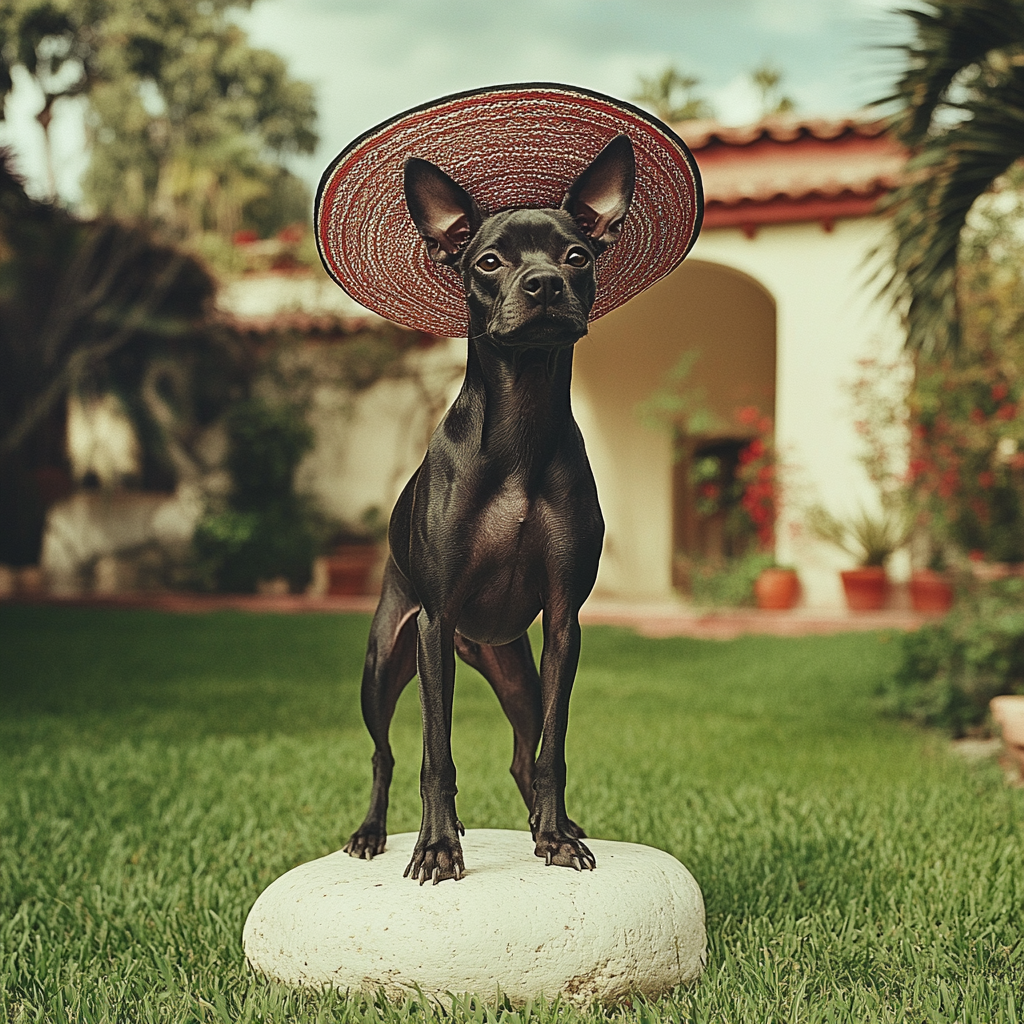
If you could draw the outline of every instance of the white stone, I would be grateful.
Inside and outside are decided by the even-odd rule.
[[[403,877],[417,834],[390,835],[385,853],[367,862],[338,852],[296,867],[273,882],[258,898],[246,920],[242,940],[250,966],[286,984],[375,993],[382,988],[390,999],[400,999],[418,989],[430,997],[469,993],[492,999],[500,992],[515,1003],[560,995],[577,1003],[614,1002],[632,992],[654,997],[698,977],[706,960],[705,914],[701,890],[686,868],[666,852],[635,844],[587,839],[598,868],[582,872],[546,864],[533,855],[533,842],[528,832],[470,829],[462,840],[467,872],[462,880],[421,885]]]

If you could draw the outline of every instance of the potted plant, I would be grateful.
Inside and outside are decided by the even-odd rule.
[[[822,505],[811,507],[807,515],[808,527],[821,539],[834,545],[857,560],[858,568],[842,571],[840,575],[848,607],[855,611],[876,610],[883,608],[888,591],[888,580],[885,565],[889,557],[906,543],[909,533],[906,514],[900,509],[885,506],[879,514],[874,515],[861,508],[858,513],[840,521]]]
[[[920,568],[912,570],[909,586],[912,608],[918,612],[941,613],[949,611],[952,606],[954,597],[953,587],[946,570],[945,559],[941,548],[933,548],[931,557],[926,568]]]
[[[800,595],[800,587],[799,578],[794,568],[785,566],[772,565],[762,570],[755,581],[754,590],[757,607],[766,610],[787,610],[794,607]]]
[[[354,596],[371,594],[374,590],[372,576],[381,559],[381,545],[387,534],[387,520],[378,506],[372,506],[362,513],[358,528],[339,530],[332,539],[330,551],[324,558],[327,578],[327,593],[332,596]]]

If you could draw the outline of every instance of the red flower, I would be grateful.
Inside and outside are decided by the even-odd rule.
[[[982,487],[988,489],[995,485],[995,475],[990,471],[982,471],[978,476],[978,482]]]
[[[760,415],[759,410],[754,406],[747,406],[739,408],[736,412],[736,418],[740,424],[748,426],[753,426],[757,421]]]
[[[991,393],[993,401],[1000,402],[1008,395],[1009,391],[1008,385],[1002,382],[992,385]]]
[[[972,422],[979,425],[984,423],[986,418],[984,412],[978,408],[973,408],[970,413],[970,418]]]
[[[959,480],[958,473],[954,470],[946,470],[942,475],[938,485],[938,492],[940,497],[944,499],[948,499],[957,491]]]
[[[1014,419],[1017,413],[1017,406],[1013,403],[1006,403],[999,408],[995,414],[997,418],[1006,421]]]

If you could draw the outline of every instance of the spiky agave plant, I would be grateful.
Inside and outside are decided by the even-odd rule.
[[[862,507],[855,513],[844,519],[839,519],[822,505],[816,505],[808,509],[806,517],[809,528],[818,538],[834,545],[857,560],[859,567],[883,567],[891,555],[908,542],[911,524],[905,509],[892,507],[884,509],[878,514],[872,514]]]
[[[957,350],[961,339],[956,283],[958,246],[967,215],[976,199],[1024,153],[1024,0],[929,0],[924,6],[901,12],[915,22],[915,39],[901,49],[907,64],[893,94],[880,102],[899,105],[891,121],[898,138],[908,146],[911,154],[904,183],[886,198],[884,205],[892,214],[892,272],[886,288],[906,319],[909,348],[927,354]]]

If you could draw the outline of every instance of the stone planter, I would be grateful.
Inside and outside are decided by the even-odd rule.
[[[327,593],[332,596],[353,596],[370,594],[372,591],[370,585],[371,575],[377,563],[379,555],[377,544],[340,544],[325,560],[327,575]]]
[[[762,571],[756,580],[754,586],[755,597],[758,608],[768,610],[786,610],[794,607],[798,599],[800,591],[799,579],[795,570],[784,568],[772,567]]]
[[[840,574],[848,608],[854,611],[878,610],[883,608],[888,592],[888,580],[884,567],[861,567],[856,569],[843,571]]]
[[[909,585],[912,607],[914,611],[940,613],[947,612],[952,607],[954,595],[952,586],[949,580],[944,574],[925,569],[926,570],[916,570],[912,573]]]
[[[1007,753],[1013,760],[1022,776],[1024,778],[1024,695],[1001,695],[993,698],[989,705],[993,719],[1000,727]]]

